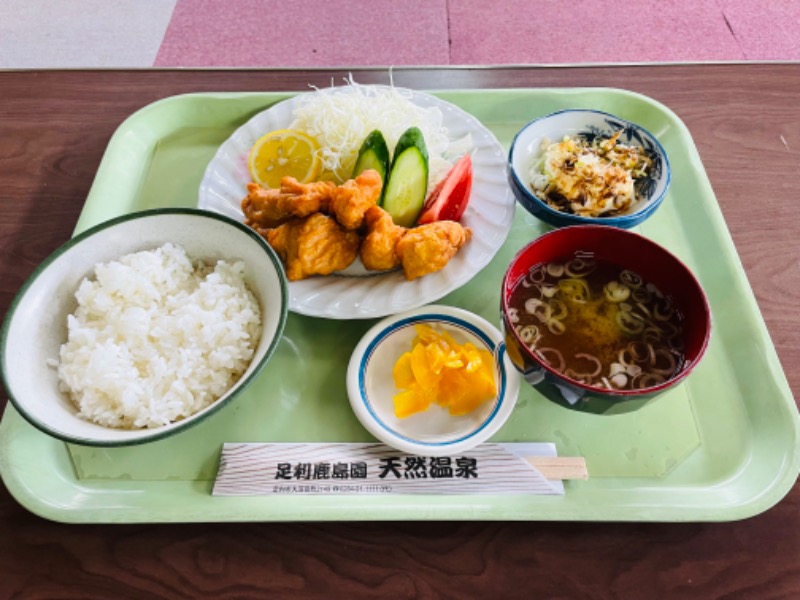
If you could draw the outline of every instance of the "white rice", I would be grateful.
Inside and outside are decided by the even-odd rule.
[[[109,263],[97,265],[94,278],[83,280],[76,293],[77,311],[68,317],[68,340],[61,348],[58,369],[61,389],[70,396],[79,409],[79,416],[104,426],[119,428],[154,428],[185,418],[210,405],[228,390],[242,375],[251,361],[259,338],[261,316],[257,300],[246,287],[243,279],[244,263],[220,261],[212,267],[191,260],[182,247],[169,243],[157,249],[130,254]]]

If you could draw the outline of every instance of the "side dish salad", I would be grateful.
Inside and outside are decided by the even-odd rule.
[[[618,143],[618,139],[622,131],[618,131],[609,138],[596,137],[566,136],[559,142],[543,141],[543,153],[534,164],[530,173],[532,190],[550,206],[559,211],[586,217],[609,217],[626,213],[636,201],[635,181],[647,176],[652,166],[652,161],[642,147]]]

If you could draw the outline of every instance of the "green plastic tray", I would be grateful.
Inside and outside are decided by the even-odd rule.
[[[636,411],[605,415],[569,410],[524,385],[514,414],[492,441],[556,443],[559,454],[586,456],[590,480],[566,482],[566,496],[368,496],[214,497],[210,494],[223,442],[356,442],[373,440],[352,414],[346,393],[345,374],[350,352],[374,321],[329,321],[290,314],[283,339],[268,367],[244,394],[199,426],[166,440],[130,448],[108,449],[71,446],[47,436],[30,426],[9,404],[0,425],[0,466],[6,486],[22,505],[45,518],[69,522],[180,522],[322,520],[561,520],[708,521],[741,519],[769,509],[791,489],[800,470],[799,421],[795,404],[689,131],[671,110],[646,97],[615,89],[521,89],[441,92],[436,94],[477,116],[507,148],[514,134],[529,120],[559,109],[579,107],[603,110],[642,124],[663,142],[673,167],[673,183],[663,207],[637,231],[670,249],[691,267],[708,293],[715,325],[706,357],[686,382]],[[77,226],[78,231],[125,212],[167,206],[196,206],[198,184],[217,147],[249,117],[291,94],[250,93],[246,94],[196,94],[171,97],[145,107],[126,120],[112,138]],[[546,228],[519,207],[510,236],[493,261],[468,284],[440,301],[473,311],[499,326],[499,292],[504,271],[514,253]]]

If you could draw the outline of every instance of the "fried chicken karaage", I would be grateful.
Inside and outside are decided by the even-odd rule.
[[[282,259],[289,280],[295,281],[316,275],[326,275],[345,269],[359,256],[366,270],[387,271],[402,266],[406,279],[411,280],[441,270],[470,238],[470,230],[453,221],[439,221],[408,229],[395,224],[390,214],[377,205],[382,190],[382,178],[376,170],[367,170],[339,186],[327,180],[304,184],[291,177],[283,177],[280,189],[266,189],[255,183],[247,184],[248,195],[241,201],[246,223],[265,238]]]
[[[276,227],[294,218],[303,218],[318,212],[327,212],[332,190],[336,187],[333,182],[323,181],[304,184],[298,182],[295,178],[286,176],[282,179],[280,188],[276,189],[265,188],[255,183],[247,183],[248,194],[242,201],[241,206],[245,216],[245,224],[259,231]]]
[[[380,197],[382,186],[382,178],[377,171],[371,169],[365,171],[356,177],[335,188],[331,193],[329,211],[344,228],[354,230],[360,228],[363,223],[365,213],[372,206],[376,205]]]
[[[442,269],[456,253],[471,237],[471,230],[453,221],[439,221],[409,229],[397,243],[396,251],[401,261],[406,279],[413,280]]]
[[[360,258],[365,268],[369,270],[390,270],[400,266],[400,258],[396,251],[397,244],[406,232],[406,228],[394,224],[391,215],[379,206],[372,206],[365,212],[364,221],[367,233],[360,248]]]
[[[353,263],[358,254],[360,238],[357,232],[344,230],[334,219],[321,213],[316,213],[306,218],[294,220],[267,231],[265,236],[268,242],[281,257],[286,267],[287,278],[293,282],[315,275],[326,275],[344,269]]]

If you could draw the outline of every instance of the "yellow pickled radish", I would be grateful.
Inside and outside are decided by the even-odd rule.
[[[429,404],[425,397],[412,387],[400,393],[395,396],[395,413],[398,418],[404,418],[412,414],[426,410]]]
[[[432,388],[436,386],[436,374],[428,360],[426,348],[423,344],[417,344],[411,352],[411,365],[416,384],[419,383],[423,388],[428,389]]]
[[[394,396],[395,416],[402,418],[427,410],[431,404],[436,403],[449,411],[453,415],[462,415],[471,412],[485,402],[494,398],[497,392],[494,376],[494,359],[491,352],[477,348],[471,343],[459,344],[446,332],[440,332],[428,325],[416,325],[416,334],[411,350],[402,354],[394,365],[393,376],[396,387],[401,391]]]
[[[411,387],[415,381],[415,379],[411,365],[411,353],[404,353],[396,362],[393,369],[393,376],[396,383],[397,387],[404,389]]]
[[[285,129],[271,132],[259,138],[253,146],[248,157],[248,168],[253,181],[267,188],[278,188],[283,177],[292,176],[302,183],[307,183],[317,179],[321,171],[322,163],[319,153],[319,144],[314,138],[300,131]]]

